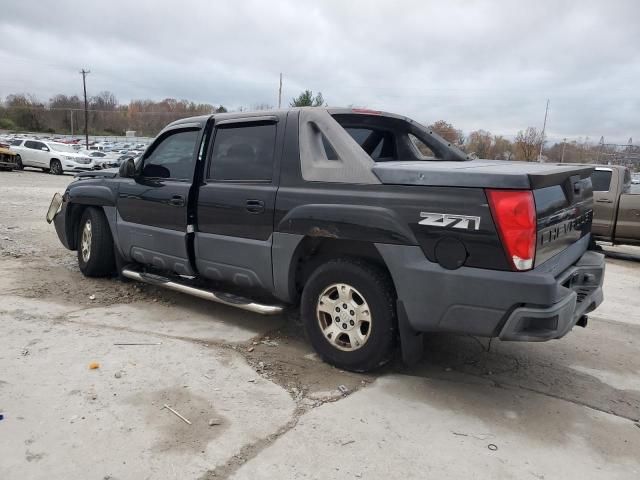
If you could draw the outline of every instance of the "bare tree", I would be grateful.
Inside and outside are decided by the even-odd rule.
[[[481,129],[472,132],[467,136],[465,147],[466,151],[470,154],[474,154],[478,158],[488,158],[490,157],[493,140],[492,134],[489,132]]]
[[[493,137],[493,144],[491,150],[491,158],[494,159],[507,160],[511,160],[513,156],[513,144],[507,139],[501,136],[497,135]]]
[[[530,161],[535,161],[537,157],[542,141],[542,134],[534,127],[527,127],[525,131],[519,131],[516,136],[514,144],[516,149],[516,153],[519,160]]]

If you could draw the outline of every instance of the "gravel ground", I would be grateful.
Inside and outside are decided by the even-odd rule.
[[[424,361],[409,369],[396,362],[373,375],[354,375],[320,363],[306,343],[295,312],[269,319],[149,286],[110,279],[86,279],[79,273],[74,252],[65,250],[43,218],[51,196],[72,181],[72,176],[57,177],[33,171],[0,173],[0,285],[3,340],[0,355],[0,470],[1,479],[256,478],[613,478],[640,478],[640,249],[624,247],[609,248],[604,305],[590,316],[588,328],[575,330],[562,340],[539,344],[511,343],[453,335],[429,335]],[[184,416],[190,425],[163,407],[165,403]],[[100,365],[95,371],[88,368],[92,361]],[[124,346],[115,343],[145,343]]]

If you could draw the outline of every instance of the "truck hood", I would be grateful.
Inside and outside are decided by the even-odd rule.
[[[83,172],[76,173],[74,177],[83,178],[112,178],[116,177],[119,173],[119,168],[112,168],[110,169],[98,170],[94,170]]]
[[[536,189],[561,184],[569,177],[578,175],[583,179],[588,177],[594,168],[587,166],[581,166],[547,163],[513,162],[494,160],[470,160],[466,161],[400,161],[378,162],[373,167],[373,172],[383,184],[439,186],[519,189]]]

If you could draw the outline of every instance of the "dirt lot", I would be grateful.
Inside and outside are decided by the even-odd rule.
[[[372,376],[341,372],[320,362],[306,344],[295,311],[277,318],[266,318],[140,284],[83,278],[77,269],[75,254],[64,249],[43,216],[51,196],[73,179],[26,171],[0,174],[0,318],[2,335],[0,367],[0,479],[106,479],[405,478],[640,478],[640,250],[619,248],[608,261],[604,305],[592,315],[587,329],[577,328],[564,339],[541,344],[504,343],[471,337],[436,335],[427,338],[425,359],[409,370],[397,362]],[[188,424],[164,407],[165,403],[189,420]],[[96,370],[87,368],[92,361],[100,365]]]

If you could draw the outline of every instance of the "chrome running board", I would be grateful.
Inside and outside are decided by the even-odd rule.
[[[269,305],[257,303],[243,297],[227,293],[210,291],[183,284],[165,277],[153,274],[135,271],[125,268],[121,273],[124,277],[173,290],[200,298],[245,310],[264,315],[275,315],[281,313],[285,308],[279,305]]]

